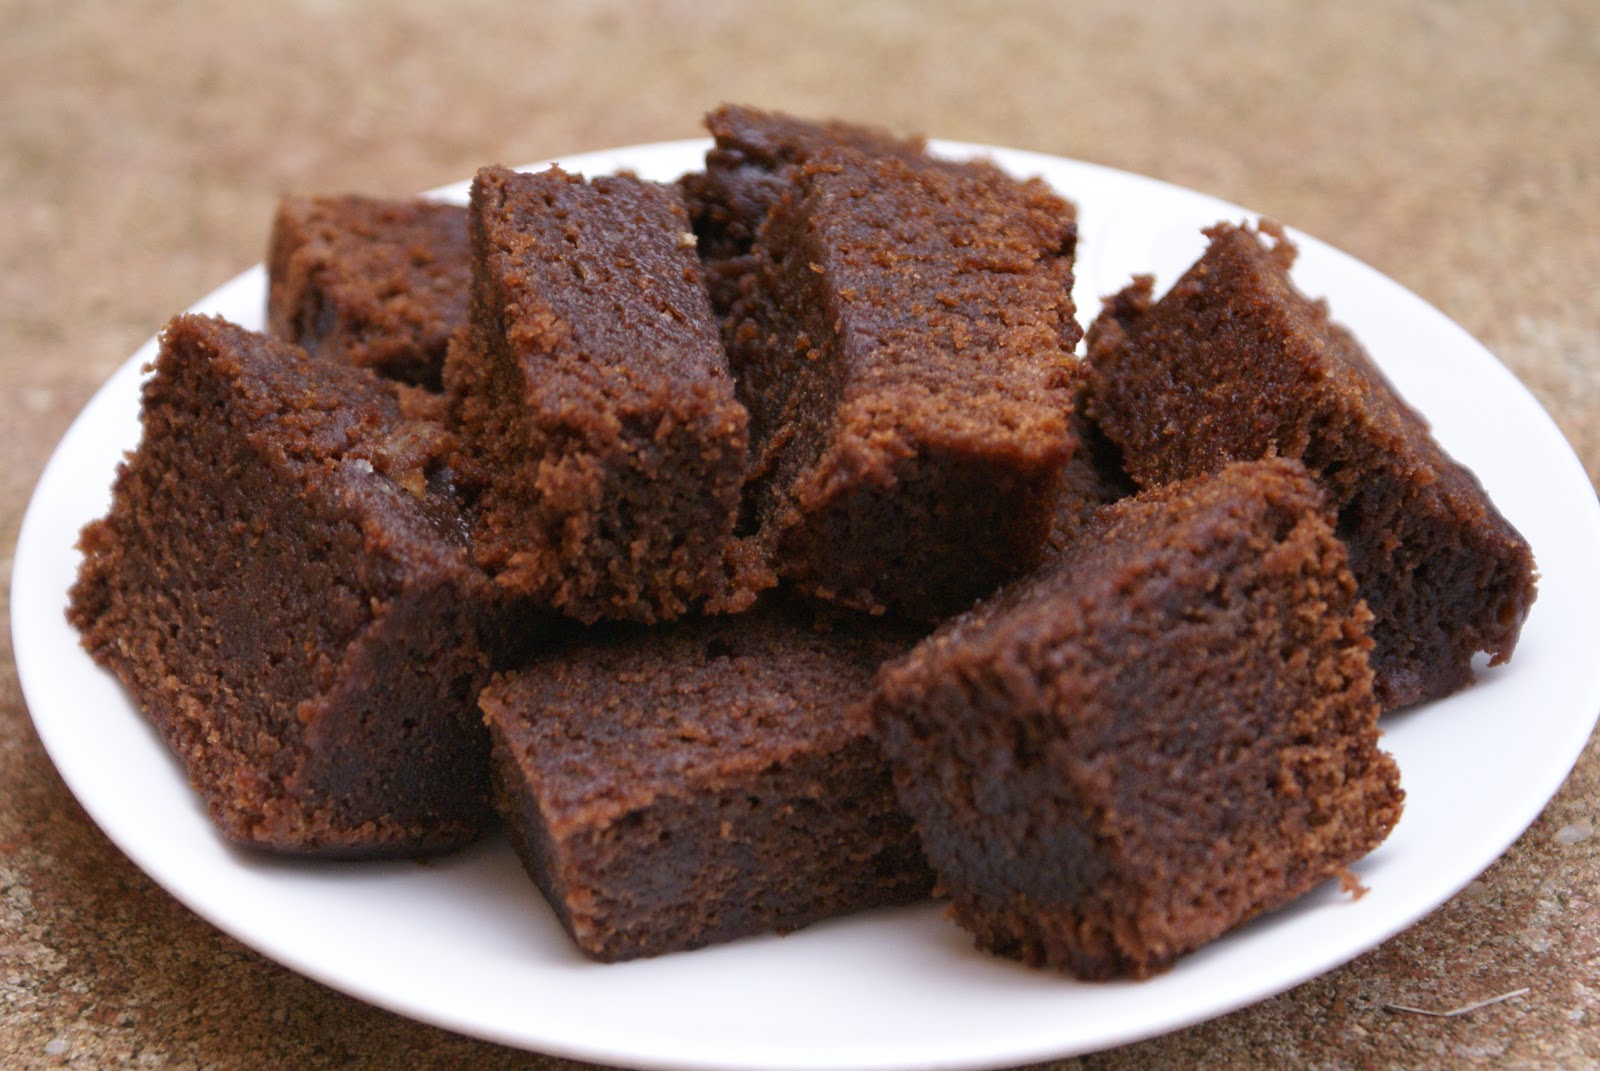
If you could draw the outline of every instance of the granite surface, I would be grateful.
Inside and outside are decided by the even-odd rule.
[[[296,0],[270,5],[0,1],[0,435],[11,461],[0,470],[0,571],[6,578],[26,498],[54,444],[95,387],[172,314],[261,257],[274,198],[286,190],[403,194],[466,177],[479,165],[699,134],[698,115],[721,99],[879,121],[903,130],[1057,153],[1145,173],[1245,204],[1337,244],[1422,295],[1477,336],[1538,395],[1596,478],[1600,458],[1600,9],[1590,0],[1213,4],[953,3],[760,5],[700,0],[540,3]],[[88,821],[49,764],[29,721],[9,654],[0,664],[0,1060],[5,1068],[558,1068],[578,1065],[469,1040],[376,1010],[271,963],[196,918],[142,874]],[[1600,1066],[1600,747],[1593,743],[1542,816],[1497,864],[1418,925],[1345,967],[1265,1003],[1160,1039],[1049,1066],[1064,1068],[1579,1068]],[[1441,1012],[1519,990],[1520,995],[1450,1019],[1393,1009],[1397,1003]]]

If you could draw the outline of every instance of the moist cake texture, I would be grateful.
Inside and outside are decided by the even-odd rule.
[[[598,630],[495,680],[480,697],[493,742],[495,798],[520,857],[580,949],[594,959],[613,961],[688,949],[766,931],[788,932],[824,918],[877,905],[911,902],[927,896],[932,879],[894,794],[862,701],[882,660],[905,651],[917,636],[871,619],[838,620],[820,629],[814,610],[770,602],[742,615],[691,619],[650,631],[624,626]]]
[[[403,382],[438,391],[449,337],[466,320],[471,269],[465,208],[421,200],[388,200],[348,195],[282,198],[274,221],[268,256],[268,331],[274,336],[300,345],[315,356],[367,367]]]
[[[477,837],[488,817],[487,736],[473,703],[490,670],[484,641],[491,588],[471,562],[442,461],[450,447],[440,425],[405,419],[390,387],[370,370],[310,359],[301,349],[216,319],[182,314],[167,324],[153,374],[143,389],[141,444],[119,469],[108,515],[85,528],[80,543],[84,558],[67,614],[91,654],[119,677],[182,763],[223,834],[249,847],[328,855],[395,855],[447,850]]]
[[[752,462],[746,502],[747,523],[770,552],[774,570],[804,592],[859,609],[932,619],[958,610],[1040,560],[1060,475],[1073,447],[1066,422],[1067,376],[1079,332],[1070,295],[1076,227],[1070,207],[1039,181],[1018,182],[989,169],[959,172],[841,150],[815,157],[790,175],[794,188],[774,205],[755,240],[754,262],[724,323],[729,359],[751,417]]]
[[[835,120],[813,120],[726,103],[708,114],[704,121],[716,144],[706,153],[705,171],[686,174],[679,180],[698,241],[714,309],[724,316],[739,292],[741,280],[757,266],[753,253],[758,232],[773,207],[786,196],[792,196],[806,164],[833,154],[846,153],[864,157],[896,159],[911,167],[1006,181],[1004,173],[986,160],[952,161],[927,155],[925,139],[919,136],[900,137],[878,126]]]
[[[1298,462],[1277,459],[1229,466],[1213,477],[1173,484],[1106,507],[1056,562],[977,605],[881,672],[872,705],[894,779],[956,918],[988,950],[1090,979],[1149,975],[1167,968],[1178,956],[1311,889],[1378,845],[1397,821],[1402,801],[1395,765],[1378,747],[1377,709],[1367,657],[1369,617],[1324,510],[1323,495]]]
[[[1276,240],[1270,248],[1250,229],[1221,223],[1208,230],[1209,249],[1166,295],[1155,302],[1150,278],[1142,278],[1109,301],[1089,332],[1089,414],[1122,451],[1129,474],[1143,487],[1213,471],[1228,461],[1278,455],[1301,459],[1324,486],[1338,515],[1337,527],[1373,615],[1377,690],[1385,710],[1449,694],[1471,683],[1473,655],[1485,651],[1495,665],[1509,659],[1537,590],[1534,563],[1528,544],[1494,507],[1473,475],[1445,454],[1420,416],[1402,401],[1349,332],[1329,319],[1326,305],[1301,296],[1287,275],[1296,250],[1273,227],[1263,225]]]
[[[470,223],[474,259],[470,327],[456,337],[447,364],[447,378],[462,435],[466,469],[482,489],[471,515],[480,560],[508,593],[540,600],[579,620],[622,619],[649,622],[674,618],[700,605],[737,609],[751,601],[733,537],[746,457],[748,415],[736,399],[681,198],[674,188],[623,176],[586,180],[554,168],[535,175],[485,167],[472,185]]]
[[[726,103],[707,115],[705,122],[716,143],[707,153],[705,171],[686,174],[680,181],[700,245],[699,252],[710,263],[748,256],[754,246],[756,234],[770,210],[793,185],[793,169],[817,156],[846,149],[868,156],[899,158],[909,163],[929,163],[922,137],[900,138],[881,128],[836,120],[817,121]]]

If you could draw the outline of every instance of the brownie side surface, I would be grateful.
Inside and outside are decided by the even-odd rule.
[[[898,160],[851,157],[807,166],[797,196],[784,198],[764,225],[755,251],[760,262],[725,323],[730,362],[751,415],[752,456],[746,521],[772,549],[774,568],[803,590],[860,609],[932,618],[957,610],[1039,560],[1058,482],[1072,446],[1064,415],[1068,402],[1066,378],[1079,332],[1070,296],[1075,225],[1069,207],[1040,183],[914,167]]]
[[[880,674],[872,706],[899,791],[958,921],[988,950],[1092,979],[1156,974],[1185,953],[1332,877],[1381,842],[1397,820],[1403,798],[1393,761],[1379,749],[1365,610],[1316,486],[1297,462],[1276,460],[1232,466],[1214,477],[1176,484],[1107,507],[1059,560],[958,617]]]
[[[368,370],[312,360],[297,348],[215,319],[185,314],[167,325],[154,372],[142,392],[142,443],[119,470],[109,513],[82,533],[83,562],[68,613],[92,656],[115,672],[179,758],[222,832],[241,845],[334,855],[406,854],[447,849],[476,837],[487,816],[487,737],[474,714],[474,699],[490,668],[481,642],[490,589],[470,561],[454,503],[431,484],[430,463],[448,451],[441,428],[405,421],[388,387]]]
[[[1295,249],[1281,238],[1270,248],[1247,228],[1221,224],[1207,232],[1212,242],[1199,262],[1158,302],[1146,278],[1111,299],[1089,333],[1090,413],[1122,450],[1129,473],[1144,487],[1213,470],[1228,461],[1277,455],[1301,459],[1329,492],[1356,577],[1374,614],[1376,688],[1386,710],[1449,694],[1472,682],[1472,657],[1485,651],[1493,664],[1509,659],[1536,593],[1536,570],[1529,545],[1494,507],[1473,475],[1439,448],[1424,420],[1398,396],[1348,330],[1330,321],[1327,306],[1300,295],[1287,275]]]
[[[465,207],[419,200],[390,200],[347,195],[282,198],[275,216],[268,254],[268,332],[301,346],[315,356],[373,368],[385,376],[438,391],[449,337],[467,318],[471,268]]]
[[[768,604],[740,616],[690,619],[646,633],[630,627],[592,636],[495,679],[480,698],[494,741],[495,800],[524,863],[579,947],[590,957],[611,961],[693,948],[761,932],[786,932],[837,914],[925,898],[932,881],[905,816],[899,809],[867,715],[858,707],[881,660],[907,649],[916,634],[876,621],[840,622],[823,632],[802,608]]]
[[[453,344],[446,371],[470,466],[481,475],[484,490],[472,516],[481,560],[508,592],[543,600],[577,619],[665,620],[728,595],[732,541],[745,460],[748,415],[736,400],[680,198],[672,188],[623,176],[586,181],[553,169],[536,175],[486,167],[473,185],[471,223],[474,257],[472,325]]]

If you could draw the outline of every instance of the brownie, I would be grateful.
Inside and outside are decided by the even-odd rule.
[[[684,950],[761,932],[788,932],[825,918],[874,906],[916,901],[928,895],[932,880],[908,820],[899,809],[862,700],[881,661],[906,650],[918,635],[876,619],[828,620],[798,605],[768,602],[742,615],[689,619],[648,631],[632,626],[599,626],[581,641],[496,678],[479,699],[492,735],[495,800],[520,857],[580,949],[595,960],[614,961]]]
[[[898,137],[883,128],[837,120],[813,120],[727,103],[707,114],[705,123],[715,142],[707,154],[705,171],[683,175],[680,182],[704,259],[718,260],[750,253],[759,227],[771,208],[791,185],[790,169],[817,156],[842,149],[874,156],[891,156],[910,162],[924,160],[925,140],[919,137]]]
[[[620,175],[586,181],[555,168],[533,175],[491,166],[480,171],[472,186],[470,218],[473,264],[471,325],[452,344],[446,374],[462,434],[465,465],[482,486],[471,520],[481,561],[506,591],[544,601],[578,620],[667,620],[703,605],[741,607],[750,601],[730,563],[747,447],[747,413],[736,399],[681,198],[675,188]]]
[[[1107,507],[1059,561],[977,605],[881,672],[872,705],[901,802],[909,811],[956,920],[990,951],[1091,979],[1151,976],[1185,953],[1336,875],[1383,840],[1399,817],[1403,798],[1393,760],[1379,749],[1365,610],[1316,485],[1297,461],[1278,459],[1231,465],[1214,476],[1168,485]]]
[[[421,200],[389,200],[350,195],[282,198],[274,221],[268,255],[268,331],[276,337],[300,344],[312,355],[372,368],[386,376],[438,391],[449,335],[466,321],[471,267],[464,207]]]
[[[957,171],[914,165],[893,157],[841,152],[814,159],[789,176],[795,188],[775,205],[755,240],[753,269],[724,323],[729,359],[751,417],[751,463],[745,524],[768,549],[775,571],[809,594],[863,610],[930,619],[953,613],[1040,560],[1061,474],[1073,448],[1065,417],[1071,352],[1080,334],[1070,294],[1075,224],[1070,207],[1039,181],[1018,182],[992,169]]]
[[[492,588],[473,564],[448,483],[448,437],[440,425],[405,418],[389,384],[368,369],[314,360],[297,347],[213,318],[181,314],[168,324],[142,398],[143,439],[118,470],[109,513],[81,533],[82,564],[67,612],[92,657],[115,673],[183,764],[223,835],[238,844],[289,852],[351,856],[427,853],[459,846],[477,836],[488,818],[488,740],[473,703],[491,668],[486,650]]]
[[[841,151],[869,157],[894,158],[910,166],[1001,179],[1002,173],[988,161],[948,161],[927,155],[925,138],[897,136],[880,127],[837,120],[812,120],[744,106],[724,104],[707,115],[705,122],[715,142],[706,155],[705,171],[686,174],[680,180],[705,267],[714,309],[725,315],[738,291],[741,280],[755,265],[752,253],[759,228],[774,205],[793,189],[804,164]]]
[[[1262,224],[1276,242],[1269,247],[1252,229],[1222,223],[1206,231],[1211,243],[1202,257],[1159,302],[1152,300],[1152,281],[1144,277],[1111,299],[1089,333],[1090,394],[1088,411],[1123,453],[1129,475],[1146,488],[1213,470],[1231,460],[1277,455],[1301,459],[1324,486],[1338,514],[1337,527],[1374,618],[1374,662],[1379,698],[1386,710],[1446,695],[1472,682],[1474,654],[1487,651],[1492,665],[1509,660],[1536,592],[1535,564],[1527,542],[1496,510],[1473,475],[1445,454],[1421,417],[1398,396],[1348,330],[1330,320],[1326,305],[1299,294],[1287,275],[1296,251],[1275,226]]]

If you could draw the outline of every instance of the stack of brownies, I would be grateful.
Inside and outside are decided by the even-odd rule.
[[[199,315],[174,318],[143,394],[143,440],[119,470],[108,515],[86,528],[68,616],[180,756],[222,833],[237,843],[286,852],[355,857],[435,853],[473,841],[496,815],[576,945],[603,961],[660,954],[938,894],[983,948],[1088,978],[1150,975],[1201,944],[1337,875],[1387,837],[1403,804],[1395,763],[1377,747],[1379,713],[1467,686],[1476,654],[1509,659],[1536,589],[1531,551],[1343,329],[1289,283],[1293,246],[1274,228],[1217,224],[1201,260],[1159,301],[1144,277],[1107,302],[1081,358],[1072,292],[1076,213],[1054,190],[982,162],[948,162],[874,128],[720,107],[704,169],[673,183],[484,167],[465,206],[346,197],[286,198],[272,229],[267,335]]]

